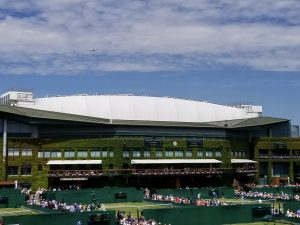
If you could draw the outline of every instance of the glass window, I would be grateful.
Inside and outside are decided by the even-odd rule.
[[[186,157],[192,157],[192,152],[193,151],[190,150],[186,151]]]
[[[166,157],[173,157],[174,156],[174,152],[171,150],[167,150],[166,153]]]
[[[43,151],[38,151],[38,158],[43,158]]]
[[[141,157],[141,153],[140,150],[133,150],[132,154],[133,152],[133,157],[136,158],[137,158]]]
[[[21,152],[22,156],[32,156],[32,149],[22,149]]]
[[[183,151],[181,150],[176,150],[175,153],[175,157],[183,157]]]
[[[115,151],[111,150],[109,152],[109,157],[112,158],[114,157],[114,152]]]
[[[62,156],[61,151],[51,151],[51,158],[61,158]]]
[[[25,165],[21,167],[21,175],[23,175],[27,176],[31,175],[31,166],[29,165]]]
[[[77,151],[77,157],[80,158],[87,158],[88,156],[88,152],[85,150],[81,150]]]
[[[15,148],[8,148],[8,156],[19,156],[19,149]]]
[[[206,153],[206,157],[212,157],[213,156],[213,152],[211,150],[207,150]]]
[[[43,156],[45,158],[50,158],[51,154],[51,152],[49,151],[44,151]]]
[[[234,152],[234,155],[235,157],[239,157],[240,156],[240,152]]]
[[[203,151],[202,150],[198,150],[197,153],[197,157],[203,157]]]
[[[100,151],[98,150],[92,150],[91,153],[91,157],[94,158],[99,158],[100,156]]]
[[[18,167],[16,166],[8,166],[7,169],[7,174],[10,175],[18,175]]]
[[[221,151],[216,151],[215,154],[216,157],[221,157],[222,156]]]
[[[129,151],[123,151],[123,158],[129,158]]]
[[[163,154],[161,150],[157,150],[156,153],[156,157],[163,157]]]
[[[102,150],[102,157],[105,158],[109,155],[108,154],[107,150]]]
[[[65,150],[67,151],[64,151],[64,157],[67,158],[74,158],[75,156],[75,151],[71,150],[73,151],[69,150]]]
[[[242,157],[246,158],[244,157],[246,157],[246,152],[242,152]]]
[[[150,158],[150,151],[144,151],[144,157],[146,158]]]

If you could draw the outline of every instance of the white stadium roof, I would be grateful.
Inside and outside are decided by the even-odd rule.
[[[205,102],[195,101],[164,97],[129,96],[123,95],[112,95],[76,96],[49,97],[41,98],[37,98],[32,102],[26,102],[18,101],[17,106],[41,110],[78,115],[108,119],[111,121],[116,120],[139,121],[155,121],[178,122],[190,122],[195,123],[230,120],[254,118],[259,117],[259,113],[255,112],[250,112],[244,109]]]

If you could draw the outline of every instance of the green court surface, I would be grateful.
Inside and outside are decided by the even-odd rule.
[[[284,223],[270,222],[258,222],[256,223],[250,223],[236,224],[233,225],[287,225],[292,223]],[[230,224],[225,224],[228,225],[232,225]]]
[[[138,212],[140,214],[143,209],[149,209],[166,208],[175,207],[171,205],[173,204],[169,204],[167,203],[163,204],[148,202],[126,202],[122,203],[104,203],[106,210],[124,211],[126,214],[130,213],[133,217],[137,217]]]
[[[166,208],[179,207],[168,203],[160,203],[150,202],[144,201],[146,202],[129,202],[109,203],[105,203],[104,205],[106,209],[106,210],[123,211],[125,212],[125,215],[131,214],[131,216],[135,217],[140,216],[143,209],[155,209]],[[37,210],[33,210],[25,207],[20,207],[22,208],[0,208],[0,215],[3,216],[12,216],[25,215],[41,214],[45,213]],[[228,203],[235,204],[250,204],[257,203],[257,200],[246,200],[242,203],[240,199],[218,199]],[[253,223],[235,224],[236,225],[283,225],[292,224],[290,223],[268,222],[255,222],[257,223]]]
[[[42,214],[43,214],[43,212],[35,210],[29,209],[30,208],[25,208],[21,207],[23,208],[0,208],[0,215],[3,216],[12,216],[25,215]]]

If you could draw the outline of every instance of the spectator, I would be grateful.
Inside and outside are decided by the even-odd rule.
[[[4,221],[2,217],[0,215],[0,225],[4,225]]]

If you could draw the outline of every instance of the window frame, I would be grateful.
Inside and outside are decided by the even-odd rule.
[[[7,152],[7,156],[9,157],[20,156],[20,149],[18,148],[8,148]]]
[[[21,167],[21,171],[20,172],[21,176],[31,176],[32,174],[32,166],[30,165],[22,165]],[[26,173],[29,171],[30,168],[30,173]],[[25,173],[22,172],[26,171],[25,172]]]
[[[75,151],[73,150],[65,150],[64,153],[64,158],[75,158]]]
[[[86,150],[77,150],[77,155],[76,153],[77,157],[78,158],[88,158],[88,151]]]
[[[21,149],[21,156],[32,156],[32,154],[33,152],[31,148],[23,148],[25,149]]]
[[[7,169],[7,175],[10,176],[18,176],[19,174],[19,166],[8,166]],[[10,169],[16,169],[16,173],[10,174],[11,171]],[[15,170],[12,170],[13,171]]]

